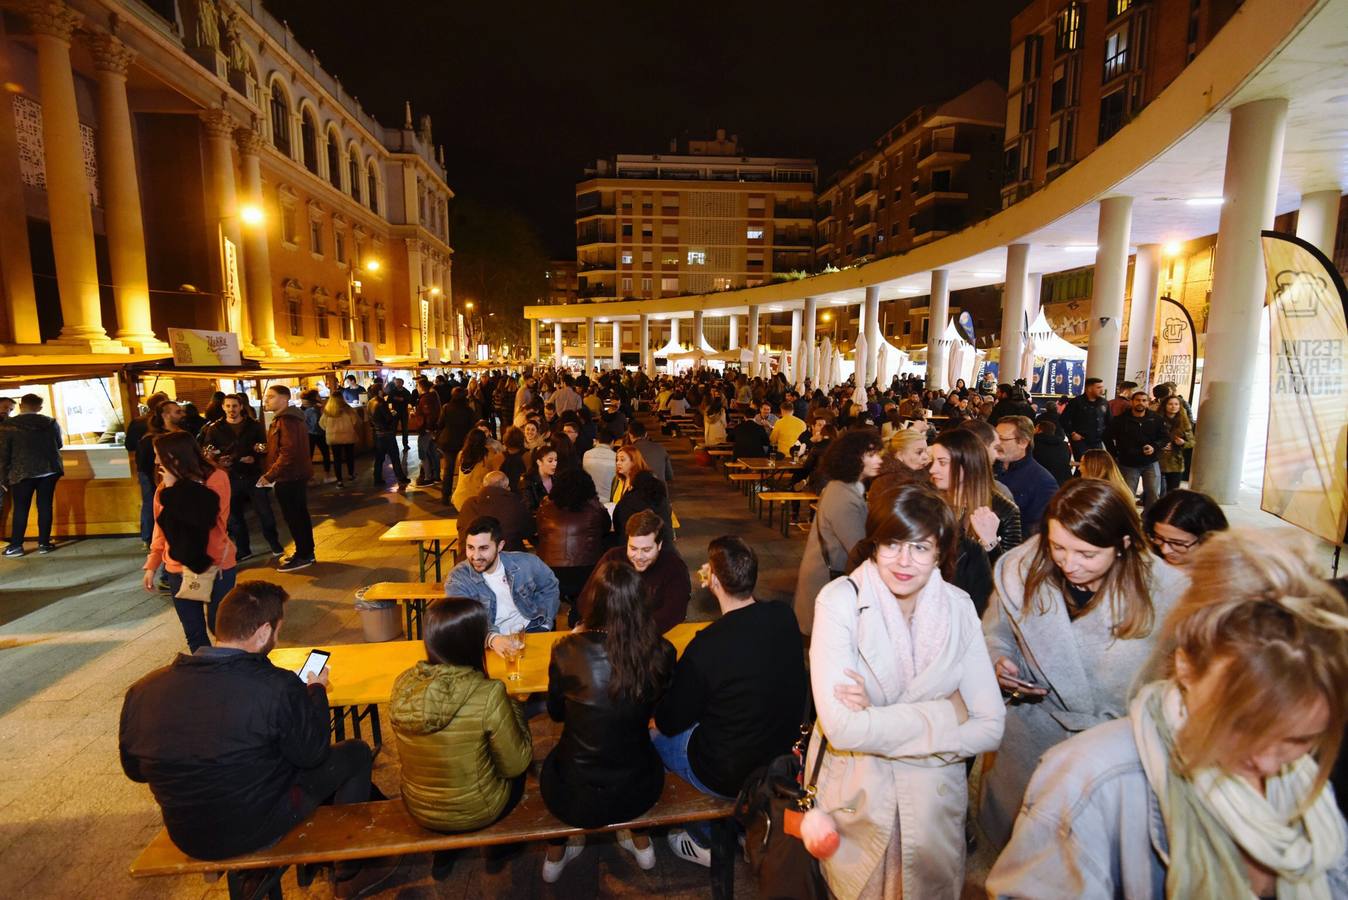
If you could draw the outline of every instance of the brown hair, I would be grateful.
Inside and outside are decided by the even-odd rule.
[[[959,520],[961,528],[967,536],[976,538],[970,516],[975,509],[991,506],[993,489],[993,475],[986,445],[971,430],[955,429],[939,434],[931,445],[945,447],[951,458],[950,487],[941,493]]]
[[[1113,549],[1117,557],[1086,609],[1090,610],[1105,597],[1109,597],[1113,636],[1120,639],[1142,638],[1150,634],[1155,623],[1155,613],[1149,586],[1149,576],[1154,560],[1149,551],[1135,503],[1107,482],[1094,479],[1073,479],[1064,484],[1051,499],[1044,514],[1045,527],[1039,536],[1025,579],[1023,616],[1047,613],[1053,604],[1066,595],[1068,583],[1050,554],[1049,523],[1056,521],[1076,538],[1097,547]],[[1052,590],[1040,591],[1047,584]]]
[[[900,486],[869,508],[866,523],[866,537],[857,543],[850,554],[847,568],[849,572],[866,559],[872,559],[879,548],[888,544],[930,539],[938,550],[937,562],[945,581],[953,582],[958,555],[959,527],[954,513],[935,488],[919,483],[908,483]]]
[[[630,516],[627,520],[625,527],[625,533],[628,538],[650,535],[655,535],[658,543],[664,524],[663,519],[650,509],[644,509]]]
[[[160,464],[177,478],[203,482],[215,471],[216,467],[190,433],[183,431],[159,434],[152,438],[153,448]]]
[[[1126,495],[1131,497],[1132,493],[1125,482],[1119,469],[1112,456],[1106,450],[1095,448],[1084,452],[1079,460],[1078,473],[1081,478],[1101,480],[1112,484]]]
[[[263,581],[250,581],[240,583],[226,594],[221,601],[217,612],[214,631],[218,641],[243,641],[251,638],[262,625],[271,624],[274,631],[284,614],[284,604],[288,599],[288,594],[279,584]]]
[[[651,613],[649,594],[638,572],[624,560],[610,560],[600,564],[591,577],[591,604],[584,621],[587,630],[606,632],[604,644],[611,669],[608,687],[609,696],[615,700],[639,703],[655,700],[667,685],[672,674],[671,659],[662,650],[663,639]]]
[[[1016,430],[1016,437],[1021,440],[1032,444],[1034,439],[1035,427],[1033,422],[1028,417],[1017,415],[1000,417],[997,425],[1012,425]]]
[[[1189,587],[1166,623],[1166,632],[1198,678],[1215,666],[1226,667],[1213,703],[1191,709],[1177,737],[1178,752],[1188,771],[1215,765],[1235,748],[1257,747],[1270,736],[1280,717],[1272,712],[1296,710],[1319,695],[1329,707],[1329,725],[1314,749],[1320,769],[1305,802],[1309,803],[1324,785],[1337,759],[1348,714],[1348,603],[1315,573],[1318,567],[1301,540],[1271,535],[1267,531],[1233,530],[1212,535],[1194,554]]]
[[[474,669],[486,675],[484,652],[489,629],[489,618],[484,605],[470,598],[449,597],[434,601],[426,608],[423,638],[429,660],[434,664],[454,665]]]
[[[640,450],[631,444],[618,447],[615,456],[625,454],[629,456],[631,468],[626,479],[629,485],[633,483],[639,473],[652,471]]]

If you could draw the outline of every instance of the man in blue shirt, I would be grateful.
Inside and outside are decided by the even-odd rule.
[[[560,603],[558,581],[551,569],[532,553],[507,551],[498,519],[482,515],[458,535],[463,542],[466,559],[451,570],[445,585],[445,596],[475,599],[486,608],[490,618],[487,647],[503,656],[507,643],[504,636],[520,632],[544,632],[553,630]]]
[[[1026,537],[1039,533],[1043,525],[1042,520],[1045,509],[1058,487],[1058,483],[1052,474],[1034,458],[1032,451],[1034,436],[1034,425],[1029,418],[1017,415],[1003,417],[996,426],[1003,468],[997,479],[1008,488],[1021,512],[1022,533]]]

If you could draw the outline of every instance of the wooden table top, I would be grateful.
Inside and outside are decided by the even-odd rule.
[[[421,542],[435,540],[447,540],[457,538],[457,519],[416,519],[399,521],[380,536],[378,540],[386,542]]]
[[[423,641],[392,641],[381,643],[331,645],[319,648],[332,653],[328,663],[330,677],[329,702],[331,706],[351,706],[384,703],[388,701],[395,680],[400,674],[427,657]],[[505,661],[493,652],[486,653],[488,676],[507,683],[511,692],[520,694],[547,691],[549,666],[552,644],[570,632],[563,631],[525,634],[526,650],[520,664],[520,679],[507,681]],[[277,667],[298,671],[308,657],[310,646],[274,649],[268,657]],[[677,625],[665,634],[681,655],[695,634],[710,623],[696,622]]]
[[[363,596],[365,600],[372,601],[434,600],[445,597],[443,584],[438,582],[379,582],[367,587]]]
[[[767,458],[741,457],[738,461],[744,464],[746,468],[757,471],[791,471],[803,468],[804,463],[782,459],[775,462]]]

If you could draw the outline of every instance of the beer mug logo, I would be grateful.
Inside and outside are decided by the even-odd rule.
[[[1163,340],[1169,343],[1178,343],[1182,340],[1182,336],[1185,328],[1185,324],[1183,320],[1177,317],[1167,317],[1161,335]]]
[[[1275,280],[1276,287],[1274,301],[1282,305],[1282,314],[1288,318],[1309,318],[1318,315],[1318,296],[1325,292],[1327,287],[1323,278],[1305,272],[1285,270],[1278,273]]]

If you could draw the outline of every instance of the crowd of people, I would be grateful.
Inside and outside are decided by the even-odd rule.
[[[215,860],[270,843],[321,802],[356,802],[371,797],[369,747],[350,740],[327,749],[325,674],[305,684],[265,662],[284,620],[285,591],[264,581],[232,582],[249,526],[229,498],[297,479],[316,453],[339,446],[336,405],[367,404],[379,483],[386,461],[405,484],[397,440],[418,439],[421,483],[434,484],[459,524],[460,557],[423,621],[426,660],[399,676],[389,701],[407,811],[429,830],[474,831],[502,818],[519,802],[533,752],[529,718],[544,715],[561,724],[560,738],[539,771],[539,791],[551,815],[581,829],[640,819],[673,774],[703,793],[729,799],[801,737],[802,696],[812,697],[805,773],[841,842],[818,866],[826,891],[837,898],[959,896],[975,853],[990,894],[1001,897],[1334,897],[1348,893],[1348,837],[1330,782],[1348,716],[1348,605],[1297,544],[1229,528],[1219,505],[1182,485],[1194,428],[1184,399],[1162,385],[1150,394],[1125,384],[1113,409],[1094,379],[1078,399],[1037,404],[1016,385],[938,394],[907,378],[882,388],[798,391],[784,379],[696,371],[679,377],[539,370],[420,381],[395,403],[396,386],[344,384],[311,416],[274,386],[265,400],[276,416],[262,441],[227,397],[221,410],[228,432],[199,441],[175,432],[164,401],[155,410],[147,587],[161,563],[174,590],[209,562],[221,571],[209,600],[179,610],[191,652],[133,686],[123,708],[122,757],[128,776],[151,783],[173,840],[189,854]],[[661,415],[702,417],[704,441],[740,456],[796,459],[790,479],[819,496],[800,557],[793,603],[757,598],[758,554],[738,535],[712,539],[699,578],[721,613],[678,654],[664,633],[686,619],[693,578],[677,547],[670,457],[636,412],[639,398]],[[485,654],[515,657],[526,633],[558,630],[544,694],[518,699],[486,674]],[[666,836],[676,857],[709,866],[709,834],[694,824]],[[556,882],[585,845],[578,838],[546,848],[542,878]],[[629,831],[617,840],[643,869],[657,863],[650,835]],[[376,884],[371,867],[342,866],[336,875],[348,894]],[[179,708],[233,702],[239,711],[202,726]],[[237,743],[264,709],[272,730]],[[218,835],[203,823],[209,816],[244,825]],[[295,541],[298,563],[313,562],[312,546]]]

